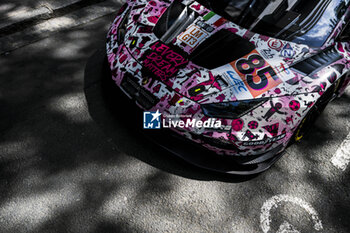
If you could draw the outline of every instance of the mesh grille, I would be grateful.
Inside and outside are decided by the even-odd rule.
[[[322,52],[304,60],[292,66],[292,68],[297,69],[295,70],[300,71],[306,75],[311,75],[315,73],[326,66],[331,64],[342,58],[342,56],[337,52],[335,48],[330,48]]]
[[[147,110],[152,108],[154,106],[159,102],[159,99],[158,99],[151,93],[138,84],[138,82],[136,78],[129,74],[126,74],[121,84],[121,88],[126,92],[134,99],[136,100],[136,102],[140,104],[143,108]]]

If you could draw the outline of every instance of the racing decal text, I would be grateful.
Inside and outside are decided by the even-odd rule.
[[[275,70],[254,50],[252,53],[236,61],[231,63],[232,66],[241,77],[250,91],[254,98],[260,95],[277,86],[283,82],[276,74]]]
[[[193,25],[192,24],[189,28],[178,37],[180,41],[181,41],[192,48],[194,48],[200,44],[203,40],[209,36],[209,33],[208,33],[202,29],[197,26]]]
[[[162,80],[164,81],[172,77],[178,72],[179,68],[185,66],[188,62],[184,57],[170,49],[170,47],[166,45],[159,42],[157,42],[151,46],[152,51],[146,54],[145,53],[145,58],[143,62],[145,67],[149,69],[153,73]]]

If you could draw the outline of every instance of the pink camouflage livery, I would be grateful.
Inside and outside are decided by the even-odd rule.
[[[304,135],[307,123],[313,121],[320,112],[313,109],[322,109],[335,96],[341,96],[350,82],[350,43],[343,38],[348,39],[348,34],[344,36],[350,17],[349,1],[329,1],[325,11],[315,21],[306,35],[296,34],[291,37],[291,26],[285,26],[273,34],[260,32],[266,13],[259,12],[254,22],[248,25],[239,22],[247,10],[246,6],[235,19],[229,15],[223,16],[203,1],[198,2],[189,0],[178,1],[166,0],[128,0],[119,12],[108,33],[107,50],[107,58],[114,83],[143,110],[153,112],[160,111],[163,116],[177,116],[186,122],[187,118],[206,121],[210,118],[220,122],[219,128],[189,126],[170,128],[173,132],[219,155],[237,159],[246,169],[229,172],[236,174],[252,174],[267,170],[291,142],[299,141]],[[325,39],[317,45],[307,42],[320,21],[332,16],[330,10],[335,7],[342,3],[342,13],[333,24]],[[299,11],[296,5],[294,11],[286,10],[289,15]],[[266,163],[258,168],[250,166]],[[231,44],[226,42],[232,40]]]

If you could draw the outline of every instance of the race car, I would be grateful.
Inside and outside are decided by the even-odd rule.
[[[106,46],[107,60],[113,82],[138,108],[143,110],[145,134],[158,133],[162,135],[156,140],[159,144],[188,161],[201,167],[220,172],[243,175],[256,174],[267,170],[282,156],[284,151],[290,144],[301,140],[329,102],[343,94],[350,81],[350,15],[349,0],[273,0],[241,0],[235,1],[221,0],[129,0],[120,10],[108,33]]]

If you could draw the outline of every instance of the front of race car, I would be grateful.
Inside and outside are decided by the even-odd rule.
[[[320,58],[325,61],[308,74],[310,68],[300,64],[305,60],[315,58],[321,49],[316,49],[311,46],[261,35],[241,27],[208,9],[207,5],[188,0],[181,1],[137,0],[128,2],[119,13],[108,34],[107,51],[108,60],[114,81],[128,97],[134,99],[139,107],[145,111],[162,114],[162,126],[171,130],[216,153],[250,162],[260,163],[271,159],[285,148],[293,135],[296,128],[323,92],[349,68],[349,54],[345,48],[349,44],[341,44],[321,52]]]

